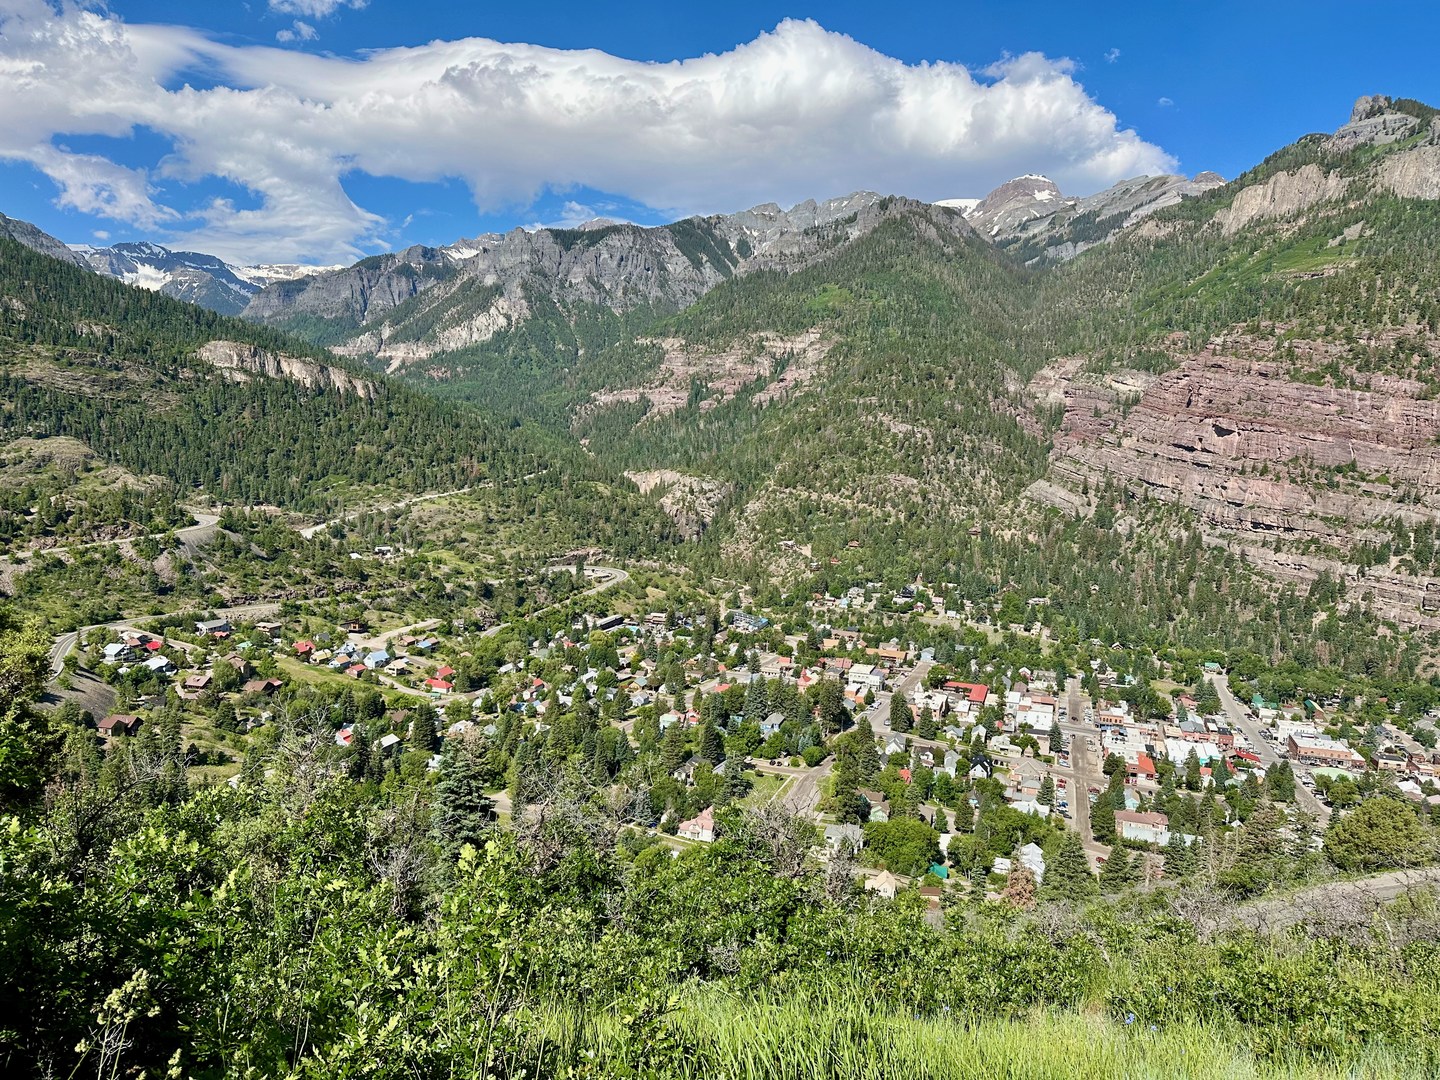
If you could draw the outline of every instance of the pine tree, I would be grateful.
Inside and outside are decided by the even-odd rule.
[[[453,860],[464,844],[479,845],[487,828],[494,820],[494,804],[486,792],[485,773],[481,755],[476,747],[462,745],[449,751],[444,755],[435,789],[431,826],[432,836],[447,860]]]
[[[434,754],[439,748],[439,736],[437,730],[437,716],[434,709],[427,702],[416,707],[410,718],[409,742],[413,749],[428,754]]]
[[[881,768],[878,749],[870,720],[867,712],[849,737],[854,739],[856,749],[858,776],[859,783],[865,784],[873,783]]]
[[[1194,871],[1194,854],[1189,845],[1184,842],[1181,833],[1172,829],[1165,851],[1165,875],[1172,879],[1182,879]]]
[[[683,764],[687,756],[687,748],[683,721],[676,721],[667,728],[661,739],[660,750],[662,767],[666,774],[671,774]]]
[[[1078,834],[1066,831],[1062,836],[1054,855],[1047,865],[1040,896],[1046,900],[1064,900],[1076,902],[1092,898],[1099,894],[1099,885],[1090,869],[1088,859]]]
[[[1116,846],[1112,851],[1107,861],[1102,868],[1099,877],[1099,884],[1102,891],[1108,893],[1118,892],[1129,884],[1132,877],[1133,854],[1126,849]]]
[[[920,739],[932,740],[936,738],[937,728],[933,712],[928,704],[922,708],[917,724],[916,733]]]
[[[1199,791],[1202,784],[1201,765],[1196,751],[1192,748],[1186,758],[1184,765],[1184,782],[1187,789],[1191,791]]]
[[[1056,786],[1053,776],[1046,774],[1041,783],[1037,798],[1039,804],[1047,806],[1053,806],[1056,798]]]
[[[706,723],[700,728],[700,738],[699,757],[714,766],[718,766],[725,761],[725,754],[722,740],[717,730],[712,724]]]
[[[1106,844],[1114,844],[1116,836],[1115,805],[1106,791],[1098,797],[1091,809],[1090,817],[1092,833],[1096,841]]]
[[[892,694],[889,707],[888,720],[889,726],[894,733],[907,733],[911,731],[913,723],[913,715],[910,706],[902,694],[898,692]]]

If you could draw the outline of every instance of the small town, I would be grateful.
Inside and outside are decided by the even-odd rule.
[[[1440,4],[953,4],[402,4],[371,0],[0,0],[0,1080],[1436,1080],[1440,1075],[1440,190]]]
[[[363,616],[333,625],[302,616],[287,620],[204,618],[144,630],[138,625],[93,630],[79,647],[124,704],[95,722],[108,747],[178,719],[193,772],[203,782],[243,785],[251,747],[272,737],[281,716],[320,724],[369,773],[440,769],[448,750],[482,760],[496,820],[507,821],[527,800],[527,763],[560,738],[582,750],[598,781],[627,791],[626,826],[636,839],[679,850],[715,840],[717,812],[729,807],[773,807],[814,824],[814,858],[846,868],[865,889],[887,899],[913,889],[936,911],[951,892],[1023,897],[1044,886],[1048,859],[1078,856],[1105,888],[1153,887],[1198,865],[1222,835],[1244,824],[1262,799],[1278,808],[1296,850],[1318,851],[1328,821],[1380,784],[1420,807],[1440,812],[1435,714],[1416,720],[1407,732],[1389,719],[1357,727],[1358,702],[1238,700],[1222,661],[1164,661],[1097,640],[1083,643],[1080,669],[1057,668],[1041,636],[966,621],[938,601],[917,604],[923,582],[888,595],[875,584],[804,604],[815,623],[780,625],[754,609],[585,610],[548,637],[527,640],[502,626],[471,634],[433,620],[394,627]],[[860,630],[901,620],[936,644]],[[616,571],[590,567],[586,581],[616,582]],[[818,620],[850,614],[851,627]]]

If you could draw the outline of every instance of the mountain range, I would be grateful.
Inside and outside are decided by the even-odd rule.
[[[981,199],[928,203],[871,193],[647,227],[612,222],[497,234],[385,255],[256,287],[243,312],[266,354],[322,356],[387,388],[384,372],[527,432],[607,484],[639,487],[695,541],[695,559],[756,584],[868,572],[922,573],[979,597],[1010,588],[1093,614],[1095,594],[1112,598],[1103,633],[1167,633],[1184,641],[1262,633],[1259,612],[1284,620],[1285,598],[1333,582],[1348,609],[1369,611],[1398,628],[1440,628],[1440,375],[1440,276],[1432,255],[1440,235],[1440,119],[1415,100],[1363,97],[1339,130],[1304,136],[1229,183],[1212,174],[1134,178],[1088,198],[1070,198],[1042,176],[1019,177]],[[121,277],[165,272],[176,289],[191,269],[233,293],[260,276],[141,245],[80,253],[6,218],[6,235],[57,258]]]
[[[12,239],[43,254],[120,281],[227,315],[239,315],[258,291],[270,284],[339,268],[285,264],[249,266],[234,266],[215,256],[187,251],[177,251],[149,242],[129,242],[102,247],[80,244],[68,245],[26,222],[0,215],[0,237]]]

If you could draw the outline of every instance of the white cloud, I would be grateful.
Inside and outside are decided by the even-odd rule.
[[[315,27],[300,20],[294,20],[291,28],[279,30],[276,35],[277,40],[286,43],[301,41],[312,41],[317,39],[319,35]]]
[[[109,241],[111,234],[108,230],[95,230],[91,233],[93,238],[102,241]]]
[[[140,124],[173,140],[173,152],[152,166],[154,179],[191,182],[217,176],[245,188],[261,202],[256,210],[216,200],[190,229],[175,229],[187,247],[246,261],[341,260],[379,238],[386,223],[348,198],[343,179],[353,171],[414,181],[464,180],[482,210],[530,206],[541,191],[589,187],[653,208],[720,213],[767,201],[786,203],[867,189],[934,199],[988,189],[1019,173],[1044,172],[1068,191],[1085,194],[1127,176],[1171,170],[1175,160],[1118,123],[1075,80],[1073,63],[1032,53],[1002,59],[979,77],[950,62],[908,65],[810,22],[788,21],[729,52],[667,63],[639,63],[595,51],[569,51],[475,39],[382,50],[348,60],[268,47],[228,45],[183,27],[125,24],[115,17],[34,0],[0,0],[0,155],[30,160],[49,173],[76,206],[85,196],[77,179],[63,180],[53,141],[80,134],[126,135]],[[173,224],[174,212],[149,203],[145,175],[133,170],[122,196],[116,171],[97,160],[115,216]],[[336,9],[331,0],[283,0],[299,15]],[[198,90],[185,82],[196,72],[218,87]]]
[[[148,176],[143,170],[126,168],[97,155],[77,154],[47,144],[35,148],[28,155],[19,155],[42,170],[61,190],[56,202],[61,207],[129,223],[144,229],[151,229],[176,221],[179,216],[175,211],[155,203],[152,198]]]
[[[631,224],[631,219],[611,212],[615,207],[608,205],[595,206],[571,200],[564,203],[560,215],[552,221],[544,222],[535,221],[523,226],[528,232],[546,228],[561,229],[573,229],[588,222],[601,220],[616,224]]]
[[[1160,107],[1169,107],[1174,105],[1174,101],[1168,97],[1163,96],[1158,99],[1157,104]]]
[[[367,0],[269,0],[269,8],[276,12],[313,18],[324,18],[343,7],[359,9],[366,7]]]
[[[1107,63],[1116,63],[1122,54],[1120,48],[1111,48],[1105,52],[1104,57]]]

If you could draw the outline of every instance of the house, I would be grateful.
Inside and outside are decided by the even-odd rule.
[[[365,667],[371,670],[375,670],[383,667],[390,662],[391,658],[387,651],[383,650],[376,650],[371,652],[364,657],[363,663]]]
[[[315,651],[315,645],[313,641],[308,640],[296,641],[292,647],[296,655],[303,658],[308,657]]]
[[[834,853],[847,846],[853,852],[857,852],[863,848],[863,831],[859,825],[853,824],[827,825],[824,831],[824,841],[827,848]]]
[[[1018,853],[1018,862],[1030,870],[1038,884],[1043,882],[1046,866],[1042,850],[1039,846],[1032,842],[1023,846]]]
[[[241,687],[244,694],[256,694],[264,696],[268,696],[283,685],[279,679],[271,678],[250,680]]]
[[[357,663],[344,668],[345,674],[354,678],[358,678],[366,673],[369,669],[362,663]]]
[[[770,624],[768,618],[736,610],[729,613],[729,622],[732,627],[741,632],[753,633],[763,629]]]
[[[956,778],[957,771],[963,759],[961,754],[957,751],[952,749],[946,752],[943,760],[943,764],[938,771],[942,771],[952,778]]]
[[[425,684],[427,688],[433,691],[441,693],[447,693],[453,689],[453,683],[439,678],[432,677],[425,680]]]
[[[278,636],[282,627],[280,623],[276,622],[265,621],[255,623],[255,629],[273,639]]]
[[[113,714],[106,717],[97,724],[97,730],[101,736],[133,735],[137,733],[142,723],[141,718],[135,715],[123,714]]]
[[[694,774],[701,761],[697,756],[691,755],[688,759],[673,771],[671,775],[678,782],[691,785],[694,781]]]
[[[147,670],[162,675],[172,675],[177,671],[173,662],[163,655],[157,655],[149,658],[141,666]]]
[[[864,884],[865,889],[876,893],[883,898],[893,900],[901,887],[901,882],[891,871],[885,870],[874,877],[867,879]]]
[[[761,723],[760,728],[762,736],[767,738],[772,735],[776,734],[780,729],[785,720],[784,714],[778,711],[768,715]]]
[[[236,653],[232,653],[224,658],[224,662],[228,664],[243,678],[247,677],[250,673],[250,665],[248,660],[242,656]]]
[[[884,822],[889,820],[889,813],[890,805],[883,793],[872,790],[862,789],[857,793],[864,798],[869,806],[869,821]]]
[[[188,676],[183,680],[182,689],[187,692],[198,693],[205,691],[209,686],[212,680],[211,673],[201,673]]]
[[[1165,845],[1169,842],[1168,819],[1166,815],[1158,812],[1141,813],[1116,810],[1115,815],[1116,829],[1121,838],[1135,841]]]
[[[907,751],[907,741],[905,736],[892,734],[885,741],[883,750],[887,757],[897,755],[904,755]]]
[[[713,842],[715,832],[713,808],[706,808],[694,818],[680,824],[677,830],[677,835],[684,838],[701,842]]]
[[[379,749],[383,752],[389,751],[393,749],[401,743],[401,739],[396,735],[392,733],[388,733],[379,739],[378,743]]]
[[[444,679],[449,679],[457,673],[456,669],[448,665],[442,665],[435,673],[437,678]]]
[[[104,648],[104,662],[112,664],[128,663],[136,658],[137,654],[131,646],[123,642],[109,643]]]
[[[358,619],[354,619],[347,622],[344,627],[345,631],[349,634],[358,634],[365,633],[368,628],[367,624],[364,620]]]
[[[196,633],[202,636],[222,637],[231,633],[232,629],[230,622],[222,618],[198,621],[195,624]]]

